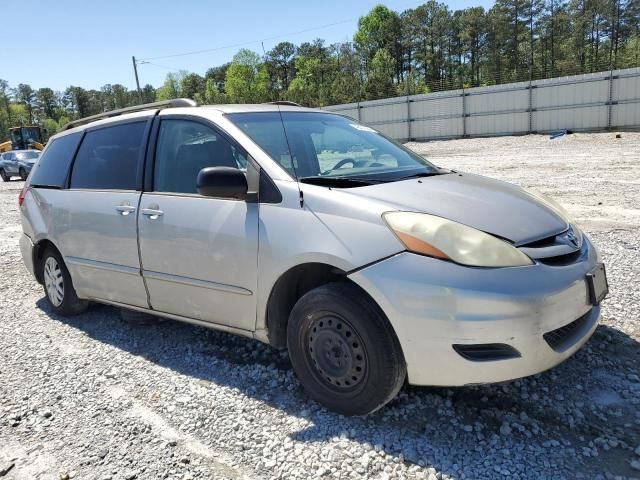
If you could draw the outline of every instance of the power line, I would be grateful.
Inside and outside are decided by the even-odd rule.
[[[148,57],[140,60],[143,61],[180,57],[213,52],[232,48],[236,48],[251,45],[262,42],[281,38],[300,34],[327,28],[334,26],[351,22],[356,19],[350,19],[321,26],[298,31],[265,38],[246,42],[223,46],[214,48],[192,51],[174,54],[152,57]]]
[[[144,60],[137,60],[138,65],[149,65],[162,68],[173,71],[179,71],[180,69],[172,67],[165,65],[155,63]]]
[[[213,52],[232,48],[236,48],[266,42],[264,41],[274,40],[306,33],[352,22],[359,19],[359,17],[339,21],[319,26],[273,36],[260,39],[217,47],[159,56],[149,57],[138,59],[139,63],[148,63],[147,60],[153,60],[171,58],[194,55]],[[404,8],[409,5],[415,5],[416,1],[397,6],[394,8]]]

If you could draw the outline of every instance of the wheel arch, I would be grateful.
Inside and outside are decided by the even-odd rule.
[[[274,284],[268,298],[265,314],[265,322],[268,340],[269,344],[276,348],[287,348],[287,326],[290,314],[297,301],[305,294],[313,289],[332,282],[343,282],[351,284],[372,301],[383,314],[385,314],[373,297],[359,285],[348,277],[348,273],[336,266],[320,262],[312,262],[297,265],[284,272]]]
[[[34,275],[39,284],[43,284],[44,282],[42,275],[41,263],[43,259],[44,252],[49,248],[53,249],[62,257],[63,257],[61,252],[59,248],[49,239],[46,238],[41,240],[34,244],[33,255]]]

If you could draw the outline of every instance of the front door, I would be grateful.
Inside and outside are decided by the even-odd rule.
[[[144,155],[145,135],[148,121],[136,121],[91,129],[85,134],[73,164],[69,189],[61,190],[54,211],[54,228],[65,261],[71,273],[75,288],[81,297],[105,300],[148,308],[147,294],[141,274],[138,250],[136,224],[136,213],[141,193],[141,166]]]
[[[138,220],[142,268],[152,308],[157,311],[252,331],[255,327],[257,272],[258,228],[258,203],[203,197],[196,193],[196,179],[200,169],[211,166],[246,168],[246,157],[238,147],[210,125],[199,121],[162,115],[155,121],[159,122],[154,158],[152,191],[143,192]]]
[[[4,155],[4,166],[6,173],[10,176],[18,175],[18,165],[16,153],[10,152],[5,154]]]

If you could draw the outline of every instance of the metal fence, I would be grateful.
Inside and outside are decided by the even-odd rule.
[[[556,78],[399,97],[325,107],[326,110],[342,113],[374,127],[394,139],[403,141],[482,136],[492,136],[550,132],[565,129],[575,131],[595,131],[611,129],[630,129],[640,127],[640,67],[566,77]]]

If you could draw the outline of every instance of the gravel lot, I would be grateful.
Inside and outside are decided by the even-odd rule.
[[[607,264],[612,293],[604,304],[602,324],[590,342],[568,362],[540,375],[499,385],[458,388],[407,388],[387,407],[367,418],[345,418],[326,411],[303,396],[285,355],[257,342],[170,321],[143,327],[123,322],[114,308],[100,306],[69,320],[50,313],[40,288],[23,267],[17,245],[20,232],[17,198],[22,181],[0,185],[0,479],[298,478],[421,478],[430,480],[448,478],[640,478],[640,236],[640,134],[623,133],[620,140],[609,134],[573,135],[554,140],[538,136],[434,142],[410,145],[440,165],[508,180],[552,194],[571,211],[600,248]]]

